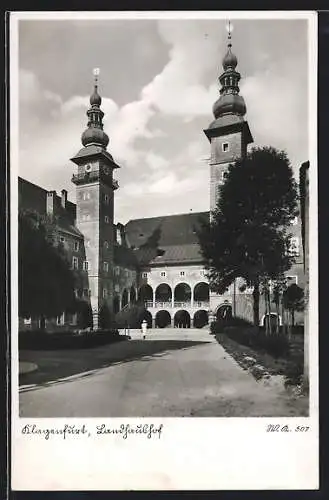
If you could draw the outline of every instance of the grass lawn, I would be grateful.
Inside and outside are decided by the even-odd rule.
[[[245,357],[251,357],[255,359],[257,365],[263,366],[269,375],[281,375],[285,377],[286,381],[286,385],[299,385],[303,372],[303,344],[304,340],[302,335],[295,335],[291,342],[290,354],[286,357],[280,357],[276,358],[269,354],[263,350],[257,350],[248,346],[243,345],[237,342],[224,333],[216,333],[216,339],[235,360],[246,370],[248,367],[245,361]]]

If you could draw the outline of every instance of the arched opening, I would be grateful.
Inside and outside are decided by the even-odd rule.
[[[124,289],[122,296],[122,305],[121,303],[122,308],[126,306],[128,303],[128,293],[127,289]]]
[[[191,321],[189,313],[185,310],[179,310],[181,311],[177,311],[174,317],[174,326],[178,328],[190,328],[190,325]]]
[[[155,294],[155,298],[156,302],[170,302],[172,297],[172,292],[170,287],[168,284],[162,283],[156,289]]]
[[[147,284],[145,284],[141,286],[138,293],[138,299],[139,301],[144,303],[147,302],[153,302],[153,290],[151,286]]]
[[[193,326],[196,328],[202,328],[206,325],[208,324],[208,314],[206,310],[199,310],[194,314],[193,321]]]
[[[204,282],[199,282],[194,288],[193,295],[195,304],[199,302],[201,303],[204,302],[209,303],[209,284]]]
[[[141,323],[144,320],[146,320],[147,324],[147,328],[152,328],[152,316],[150,312],[148,311],[144,311],[144,313],[141,319]]]
[[[136,302],[136,291],[134,286],[133,285],[130,289],[130,303],[133,304]]]
[[[186,283],[180,283],[175,287],[174,294],[174,302],[181,303],[190,303],[191,301],[191,287]]]
[[[120,297],[117,295],[115,295],[113,299],[113,310],[114,314],[117,314],[119,312],[120,308]]]
[[[155,326],[160,328],[164,328],[170,325],[171,323],[171,317],[168,311],[162,310],[158,312],[157,313],[155,317]]]
[[[280,326],[280,316],[273,312],[274,313],[267,314],[263,316],[262,322],[262,326],[266,327],[269,329],[270,328],[269,323],[270,322],[271,327],[271,331],[275,331],[276,327],[279,326]]]
[[[232,319],[232,306],[229,304],[224,304],[218,307],[216,315],[217,320],[222,321],[230,321],[228,320]]]

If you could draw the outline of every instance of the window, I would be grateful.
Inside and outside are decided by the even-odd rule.
[[[77,257],[73,256],[72,261],[72,269],[78,269],[78,264],[79,262]]]
[[[161,277],[166,277],[166,272],[164,271],[163,270],[160,274]]]
[[[116,266],[115,269],[115,273],[118,277],[120,274],[120,267]]]
[[[128,277],[129,277],[129,273],[130,274],[128,269],[126,269],[125,272],[125,276]]]
[[[185,276],[185,271],[180,271],[180,276],[183,277]]]
[[[64,325],[65,321],[65,316],[64,312],[59,316],[57,316],[57,320],[56,321],[57,325]]]
[[[90,192],[88,191],[84,191],[82,194],[82,199],[85,200],[89,200],[90,198]]]
[[[200,273],[201,276],[204,276],[205,275],[205,271],[203,270],[201,270]]]
[[[109,247],[108,241],[104,241],[104,246],[107,250]]]
[[[91,295],[91,290],[86,288],[84,288],[83,291],[83,296],[87,298],[88,297]]]
[[[114,288],[115,292],[119,292],[120,291],[120,287],[119,284],[115,284]]]
[[[73,326],[77,325],[77,313],[73,313],[75,314],[68,314],[68,318],[67,320],[69,324]]]
[[[76,251],[76,253],[79,249],[79,242],[78,241],[74,241],[74,251]]]
[[[143,272],[142,275],[143,278],[147,278],[147,272]]]
[[[24,325],[31,325],[31,317],[29,318],[24,318]]]
[[[288,251],[290,255],[297,256],[299,256],[299,238],[297,237],[292,237],[290,240],[290,246]]]
[[[61,236],[60,235],[59,241],[60,239],[60,243],[64,244],[65,242],[65,237]]]
[[[106,298],[107,296],[107,290],[105,287],[103,290],[103,298]]]
[[[224,152],[228,152],[229,150],[229,143],[225,142],[226,143],[222,143],[222,151]]]
[[[292,220],[292,225],[297,225],[298,223],[298,217],[297,216],[293,218],[295,219]]]
[[[106,272],[108,272],[109,266],[108,262],[103,262],[103,270]]]
[[[82,214],[82,221],[89,221],[90,219],[90,214]]]
[[[105,219],[105,223],[109,223],[109,216],[106,215],[104,219]]]
[[[297,276],[287,276],[286,278],[287,282],[287,286],[289,286],[293,284],[298,284],[298,280]]]
[[[221,180],[224,181],[225,181],[226,177],[227,179],[228,173],[227,171],[222,171],[221,174]]]
[[[109,204],[109,195],[108,194],[104,194],[104,202],[105,204]]]
[[[83,265],[83,269],[86,271],[88,271],[89,267],[89,263],[88,261],[84,261]]]

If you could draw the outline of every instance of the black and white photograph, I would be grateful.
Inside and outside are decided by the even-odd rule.
[[[163,446],[167,422],[198,426],[215,425],[223,436],[224,425],[235,425],[238,437],[244,423],[263,426],[256,439],[276,448],[282,439],[289,450],[280,465],[283,484],[316,484],[317,346],[316,51],[316,13],[190,12],[124,13],[16,13],[11,20],[11,123],[12,327],[13,405],[20,433],[15,454],[21,468],[35,446],[53,446],[37,436],[49,429],[76,422],[67,432],[89,434],[79,422],[96,422],[98,446],[110,447],[106,434],[122,432],[137,434],[145,421],[150,440],[143,438],[141,462],[126,485],[138,488],[134,482],[149,441],[155,454],[155,438]],[[193,453],[190,472],[204,452],[214,458],[209,448],[216,438],[216,430]],[[67,452],[56,442],[56,460],[61,453],[80,458],[85,436]],[[255,471],[247,477],[250,465],[241,451],[242,485],[254,484]],[[306,459],[285,479],[285,466],[298,454]],[[260,488],[265,480],[277,488],[281,478],[258,477]],[[208,470],[210,487],[216,483],[214,462]],[[65,489],[66,482],[57,479],[50,488]],[[180,448],[178,430],[174,431],[176,444]],[[314,469],[307,479],[301,471]],[[232,471],[222,482],[228,487]],[[276,450],[266,465],[274,464]],[[159,483],[149,475],[151,487]],[[33,457],[32,462],[42,464],[42,459]]]

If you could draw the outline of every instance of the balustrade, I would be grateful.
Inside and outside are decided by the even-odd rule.
[[[163,302],[157,301],[154,304],[153,301],[146,301],[145,303],[145,307],[148,308],[152,308],[154,307],[158,309],[170,309],[174,308],[183,309],[189,308],[189,309],[193,308],[194,309],[208,309],[209,307],[209,301],[197,301],[192,304],[191,301],[186,301],[181,302],[175,301],[174,302],[170,301]]]

